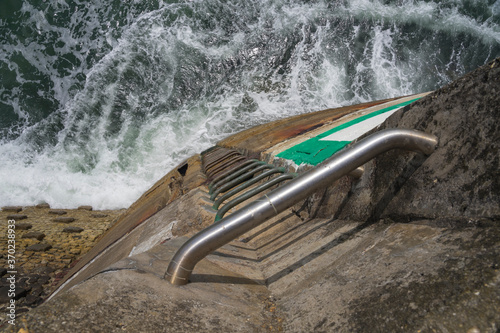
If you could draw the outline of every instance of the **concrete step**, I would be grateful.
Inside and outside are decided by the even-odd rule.
[[[248,242],[234,241],[221,248],[208,256],[207,260],[230,271],[237,271],[244,276],[261,284],[267,285],[270,290],[278,294],[285,291],[299,281],[305,280],[329,260],[328,264],[331,264],[331,259],[328,259],[328,252],[338,245],[342,243],[344,238],[351,232],[358,227],[358,223],[317,219],[303,221],[295,215],[288,217],[281,225],[274,222],[260,230],[263,232],[257,236],[266,241],[258,244]],[[335,249],[337,256],[348,250],[348,246]],[[288,225],[288,230],[282,227]]]
[[[296,234],[294,239],[289,246],[280,248],[275,250],[275,254],[262,262],[261,269],[266,278],[266,284],[271,292],[277,296],[284,295],[303,284],[315,280],[315,275],[322,274],[325,267],[331,267],[332,263],[347,253],[357,244],[358,240],[355,236],[358,228],[362,223],[354,222],[320,220],[314,222],[309,230],[304,230]]]
[[[260,253],[258,249],[259,243],[254,241],[257,239],[262,242],[273,237],[267,237],[267,234],[277,234],[286,227],[290,228],[297,224],[303,222],[296,215],[289,212],[284,212],[267,221],[262,225],[241,236],[240,238],[222,247],[207,257],[208,260],[226,269],[239,272],[243,275],[264,285],[266,277],[262,274]]]

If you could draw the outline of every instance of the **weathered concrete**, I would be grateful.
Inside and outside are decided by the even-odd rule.
[[[103,251],[130,232],[147,219],[155,214],[162,209],[168,204],[190,190],[199,186],[206,180],[201,171],[201,161],[199,155],[195,155],[180,164],[178,167],[171,171],[158,181],[131,206],[108,231],[100,240],[97,245],[84,256],[61,281],[59,286],[64,285],[64,290],[80,282],[89,277],[95,272],[91,270],[87,273],[83,272],[88,263],[95,260]],[[122,257],[116,256],[111,259],[101,256],[99,260],[105,260],[100,267],[111,264]],[[79,272],[79,278],[73,278],[76,272]],[[67,283],[70,278],[72,283]]]
[[[161,332],[260,332],[266,322],[273,323],[273,313],[265,310],[261,305],[268,302],[269,294],[266,288],[231,272],[222,269],[206,261],[201,263],[197,268],[194,278],[211,279],[210,283],[194,283],[181,288],[170,285],[159,273],[165,270],[173,253],[185,239],[179,239],[159,246],[139,255],[127,258],[51,301],[49,306],[42,306],[27,314],[21,322],[28,323],[29,331],[40,332],[94,332],[98,331]]]
[[[76,272],[55,292],[58,293],[63,292],[73,286],[99,273],[120,260],[139,253],[146,251],[162,242],[170,239],[176,236],[181,236],[185,234],[192,234],[198,230],[202,229],[213,222],[213,213],[209,213],[204,210],[191,209],[194,207],[199,207],[203,202],[204,192],[197,189],[193,189],[184,195],[182,200],[174,200],[171,204],[167,206],[109,246],[93,258],[92,264],[84,267],[85,268]]]
[[[335,229],[335,223],[351,228],[301,259],[293,267],[297,270],[275,283],[279,293],[277,303],[282,306],[281,311],[287,314],[284,329],[288,332],[375,332],[466,332],[475,327],[481,332],[496,332],[500,318],[500,274],[498,265],[500,229],[496,226],[489,228],[473,226],[459,230],[451,226],[444,228],[436,225],[435,221],[424,220],[406,224],[381,221],[372,225],[359,225],[354,228],[352,222],[337,221],[329,227]]]
[[[387,216],[397,220],[409,221],[415,219],[444,217],[475,217],[500,218],[500,172],[499,161],[500,129],[499,125],[500,111],[500,66],[498,60],[490,64],[491,68],[474,72],[399,111],[387,120],[381,128],[413,128],[436,135],[439,139],[439,145],[435,152],[427,159],[413,153],[394,151],[384,155],[368,164],[362,180],[347,202],[340,217],[358,220],[375,220],[381,216]]]

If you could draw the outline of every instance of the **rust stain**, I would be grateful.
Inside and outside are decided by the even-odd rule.
[[[383,100],[370,102],[356,105],[324,110],[290,117],[261,125],[252,128],[238,133],[219,142],[217,145],[225,148],[242,149],[249,152],[258,153],[275,145],[285,140],[310,131],[335,120],[350,113],[394,100],[394,98]]]
[[[307,124],[302,125],[289,128],[287,128],[273,132],[275,138],[283,140],[288,138],[297,136],[308,132],[322,126],[324,122],[315,125]]]

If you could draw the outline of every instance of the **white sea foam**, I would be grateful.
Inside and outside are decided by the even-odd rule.
[[[13,140],[3,142],[0,146],[0,205],[20,204],[27,205],[45,201],[56,207],[70,208],[89,203],[97,209],[127,207],[156,181],[184,159],[209,147],[228,135],[260,123],[300,113],[383,98],[420,92],[450,80],[450,73],[465,70],[461,58],[470,57],[470,51],[463,46],[450,46],[451,51],[436,49],[442,33],[453,35],[459,33],[475,37],[492,50],[499,43],[498,26],[490,19],[481,20],[469,17],[442,2],[354,0],[342,4],[321,2],[275,1],[223,3],[209,0],[166,4],[145,10],[142,2],[120,3],[120,9],[101,3],[67,3],[53,0],[50,5],[70,16],[63,25],[56,24],[48,9],[43,10],[24,2],[23,11],[30,16],[26,24],[37,28],[41,37],[26,43],[19,39],[14,43],[1,46],[0,59],[16,73],[18,86],[9,90],[0,88],[3,102],[8,103],[25,122],[24,132]],[[34,124],[29,122],[33,112],[23,106],[23,83],[40,84],[39,94],[58,103],[58,109]],[[30,79],[16,62],[10,60],[17,52],[50,83]],[[432,38],[411,35],[436,30]],[[46,50],[54,46],[54,55]]]
[[[466,15],[460,12],[454,0],[435,2],[409,0],[390,2],[375,0],[354,0],[348,2],[341,13],[371,19],[377,21],[399,25],[403,23],[413,23],[435,32],[440,31],[445,31],[449,33],[466,33],[482,39],[486,42],[500,42],[500,30],[498,25],[493,23],[491,19],[487,19],[483,21]],[[495,3],[489,7],[493,14],[499,5]],[[482,1],[477,1],[477,5],[480,5],[488,2]]]

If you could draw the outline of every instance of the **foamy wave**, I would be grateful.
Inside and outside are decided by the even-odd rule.
[[[483,17],[474,18],[463,14],[462,2],[450,1],[433,2],[409,0],[390,2],[384,2],[377,0],[354,0],[349,2],[342,10],[342,14],[353,15],[359,18],[368,19],[381,22],[399,25],[406,23],[412,23],[434,32],[443,31],[454,34],[463,33],[471,34],[476,37],[482,39],[487,43],[495,42],[500,43],[500,30],[498,24],[494,23],[490,15],[495,15],[498,5],[498,1],[489,6],[487,1],[478,1],[474,4],[479,7],[483,7],[483,11],[490,10],[489,14],[485,12]]]
[[[0,147],[0,204],[35,204],[44,200],[55,207],[71,208],[85,204],[91,204],[97,209],[127,207],[157,180],[184,159],[209,147],[228,135],[264,122],[300,113],[434,89],[467,70],[472,58],[477,66],[500,52],[498,26],[494,19],[468,16],[447,2],[355,0],[345,3],[287,1],[236,2],[228,3],[208,0],[165,4],[129,3],[67,3],[56,1],[36,5],[24,4],[22,11],[29,18],[24,24],[38,33],[23,41],[19,36],[1,45],[0,62],[7,63],[17,78],[13,87],[0,89],[4,101],[24,120],[22,132],[8,137]],[[36,112],[23,98],[29,84],[35,84],[42,100],[53,105]],[[19,65],[14,59],[18,53],[29,66]],[[32,78],[26,68],[33,68],[38,75]],[[481,4],[492,13],[498,7]]]

